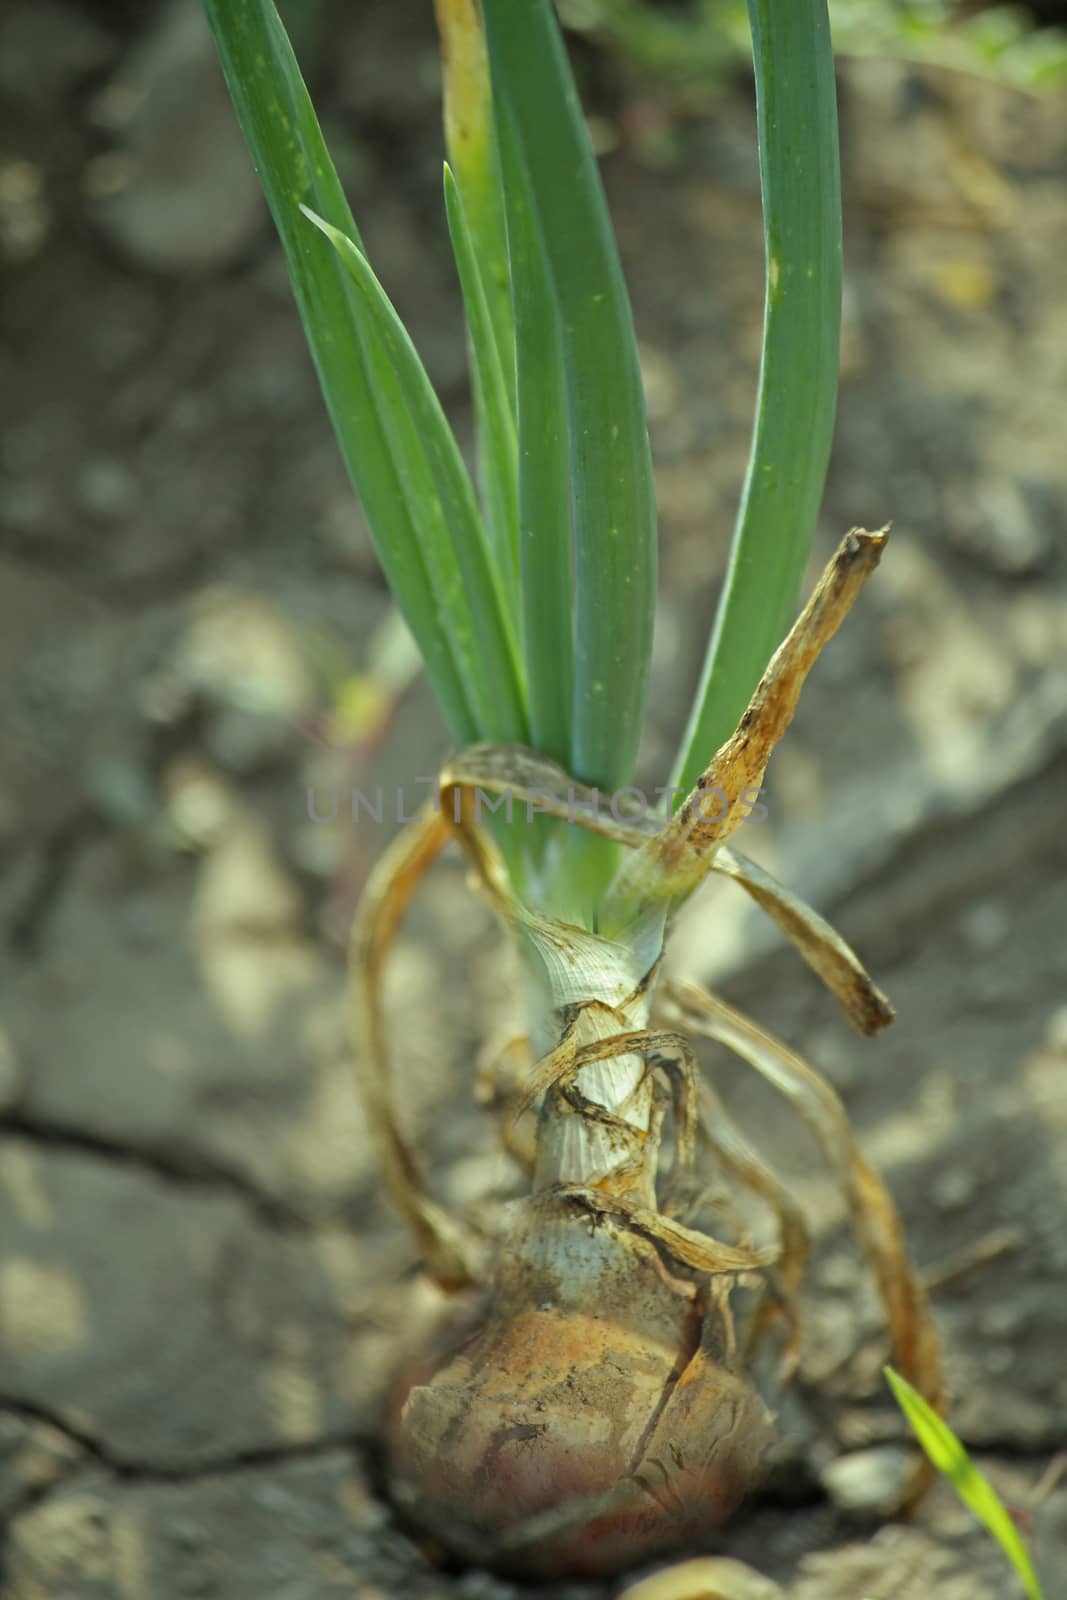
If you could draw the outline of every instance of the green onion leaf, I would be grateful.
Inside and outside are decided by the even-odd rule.
[[[482,475],[488,522],[498,566],[507,587],[511,616],[519,616],[518,527],[518,447],[513,402],[509,394],[489,305],[462,199],[452,171],[446,163],[444,170],[444,191],[448,224],[465,306],[480,438]]]
[[[503,106],[498,117],[500,158],[505,192],[516,345],[518,397],[520,566],[523,663],[528,686],[531,735],[533,746],[571,771],[571,728],[574,648],[569,466],[566,407],[559,314],[527,171],[521,156],[510,110]]]
[[[446,616],[482,737],[497,741],[521,739],[525,732],[525,717],[512,632],[469,478],[454,437],[429,378],[407,332],[358,245],[303,204],[304,215],[326,236],[358,287],[392,363],[391,383],[379,372],[380,398],[385,433],[396,459],[402,464],[405,485],[423,522],[425,547],[435,589]]]
[[[575,583],[572,769],[585,781],[613,790],[630,779],[637,748],[648,674],[656,583],[655,513],[648,434],[632,318],[603,192],[550,0],[483,0],[499,146],[512,126],[516,157],[525,168],[536,223],[557,307],[568,424]],[[543,538],[546,561],[558,561],[556,532],[528,524],[522,511],[523,543],[532,539],[535,560]],[[521,399],[523,377],[520,369],[520,462],[527,447]],[[508,195],[514,184],[513,164],[504,168]]]
[[[463,205],[512,406],[515,392],[514,345],[504,204],[497,161],[488,62],[478,0],[435,0],[435,11],[440,39],[444,81],[444,120],[447,150]]]
[[[456,481],[455,444],[412,423],[412,402],[417,400],[424,419],[436,404],[414,380],[408,351],[390,344],[390,321],[367,282],[353,277],[336,251],[326,247],[298,211],[303,204],[337,232],[362,260],[362,246],[287,37],[272,0],[204,0],[229,90],[283,244],[299,311],[343,458],[361,498],[385,575],[425,659],[427,671],[456,741],[525,737],[526,723],[500,586],[486,567],[484,533],[478,530],[472,492]],[[463,578],[473,572],[476,582],[464,593]]]
[[[727,576],[697,694],[672,781],[685,793],[735,727],[766,665],[794,619],[802,576],[811,548],[832,439],[838,379],[842,255],[840,185],[834,70],[826,0],[748,0],[754,54],[766,259],[765,317],[755,427]]]

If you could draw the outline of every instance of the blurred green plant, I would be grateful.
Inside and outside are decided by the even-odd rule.
[[[885,1367],[886,1379],[918,1442],[934,1467],[949,1479],[961,1501],[1000,1545],[1021,1581],[1028,1600],[1043,1600],[1043,1591],[1017,1526],[995,1490],[971,1459],[963,1445],[947,1423],[904,1378],[890,1367]]]
[[[964,13],[956,0],[831,0],[830,15],[837,55],[886,57],[987,77],[1028,92],[1042,92],[1067,84],[1067,31],[1038,25],[1024,6],[999,5]],[[749,52],[745,5],[739,0],[694,0],[685,8],[660,9],[648,0],[560,0],[560,12],[569,26],[613,44],[640,69],[692,87],[705,87],[733,71]]]

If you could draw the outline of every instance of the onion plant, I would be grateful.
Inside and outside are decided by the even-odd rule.
[[[879,1283],[900,1369],[937,1405],[938,1354],[887,1191],[859,1154],[838,1099],[813,1068],[720,1000],[662,975],[670,918],[710,870],[732,877],[785,931],[862,1032],[875,1032],[893,1013],[851,950],[821,919],[725,842],[751,805],[806,675],[880,557],[885,533],[850,532],[794,622],[826,470],[836,398],[841,277],[841,221],[833,66],[825,0],[750,0],[765,231],[765,324],[752,446],[728,569],[685,735],[658,815],[628,808],[648,679],[657,574],[654,482],[634,326],[603,192],[551,0],[437,0],[445,89],[444,204],[465,310],[477,433],[477,474],[473,482],[426,371],[366,252],[271,0],[205,0],[227,81],[278,229],[323,395],[391,588],[413,633],[455,745],[433,804],[382,856],[364,893],[352,941],[358,1068],[385,1178],[435,1280],[459,1295],[458,1322],[399,1403],[389,1443],[395,1495],[454,1552],[521,1572],[601,1571],[707,1533],[758,1475],[772,1415],[752,1376],[759,1351],[776,1349],[782,1376],[797,1363],[795,1294],[809,1254],[798,1206],[701,1080],[690,1036],[712,1037],[768,1079],[808,1120],[827,1154]],[[396,1112],[381,999],[382,968],[395,927],[425,868],[451,840],[465,851],[477,884],[514,939],[528,1020],[526,1036],[482,1076],[480,1093],[530,1180],[530,1193],[491,1239],[434,1201]],[[757,1249],[743,1231],[722,1240],[696,1228],[692,1200],[698,1159],[761,1199],[776,1223],[775,1242]]]

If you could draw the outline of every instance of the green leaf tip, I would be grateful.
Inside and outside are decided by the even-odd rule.
[[[298,202],[298,210],[340,251],[344,245],[361,254],[353,241],[338,228],[331,224],[303,202]]]

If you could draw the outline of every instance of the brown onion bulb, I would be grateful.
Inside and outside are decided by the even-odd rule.
[[[394,1497],[407,1514],[458,1556],[499,1569],[534,1576],[605,1574],[680,1545],[696,1544],[731,1512],[756,1479],[771,1432],[771,1419],[755,1390],[722,1354],[722,1319],[693,1286],[670,1275],[654,1245],[610,1221],[562,1205],[546,1195],[525,1206],[473,1332],[401,1393],[390,1431],[389,1462]]]

